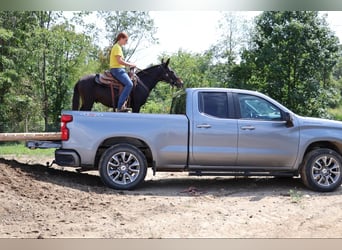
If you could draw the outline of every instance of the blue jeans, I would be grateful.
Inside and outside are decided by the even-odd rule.
[[[121,109],[125,101],[126,101],[130,94],[133,87],[133,83],[126,72],[124,68],[112,68],[110,71],[113,76],[121,82],[124,86],[124,88],[119,98],[118,105],[118,109]]]

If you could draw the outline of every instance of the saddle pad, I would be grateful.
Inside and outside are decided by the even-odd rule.
[[[121,88],[119,87],[123,86],[118,80],[113,77],[109,71],[105,71],[104,74],[96,74],[95,78],[95,82],[96,82],[101,85],[103,85],[109,87],[111,85],[115,86],[113,87]]]
[[[110,88],[111,84],[109,83],[104,83],[100,81],[100,74],[96,74],[95,77],[95,82],[101,86],[105,87]],[[119,84],[121,87],[121,84],[115,83],[117,84],[113,84],[113,86],[115,89],[119,89]]]

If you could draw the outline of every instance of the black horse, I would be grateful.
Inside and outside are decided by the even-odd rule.
[[[131,93],[131,108],[134,113],[139,113],[140,109],[146,102],[151,90],[155,87],[158,82],[163,81],[168,83],[172,86],[179,88],[183,87],[183,83],[182,81],[169,66],[170,58],[165,62],[163,62],[159,65],[153,66],[137,73],[137,75],[140,80]],[[92,109],[94,102],[99,102],[109,107],[112,107],[112,97],[110,88],[99,84],[95,80],[95,75],[88,75],[79,80],[76,84],[74,88],[72,110],[79,110],[79,101],[81,96],[82,102],[81,111],[89,111]],[[115,105],[117,105],[117,100],[115,100]],[[117,93],[115,96],[118,97]]]

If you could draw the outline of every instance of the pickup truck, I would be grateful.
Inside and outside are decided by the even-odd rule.
[[[341,172],[342,162],[342,122],[298,116],[273,99],[258,92],[235,89],[209,88],[190,88],[177,94],[172,103],[170,114],[146,114],[74,111],[62,111],[61,120],[61,140],[57,142],[28,142],[27,146],[31,148],[55,146],[55,164],[76,167],[81,171],[97,169],[104,184],[115,189],[133,189],[143,182],[148,168],[152,168],[154,174],[160,171],[187,171],[189,175],[208,176],[300,176],[305,185],[312,190],[324,192],[335,190],[341,186],[342,178]]]

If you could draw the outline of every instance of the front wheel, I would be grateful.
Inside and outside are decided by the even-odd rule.
[[[139,149],[134,146],[127,144],[119,144],[111,147],[105,151],[100,160],[99,165],[99,170],[100,176],[105,185],[109,186],[111,188],[122,190],[129,190],[133,189],[141,183],[145,178],[147,171],[147,163],[146,159],[144,155]]]
[[[320,149],[322,148],[313,150],[306,155],[301,172],[301,177],[305,185],[309,188],[316,191],[325,192],[335,191],[334,190],[341,186],[342,180],[341,170],[342,166],[342,158],[338,153],[333,150],[329,149]]]

